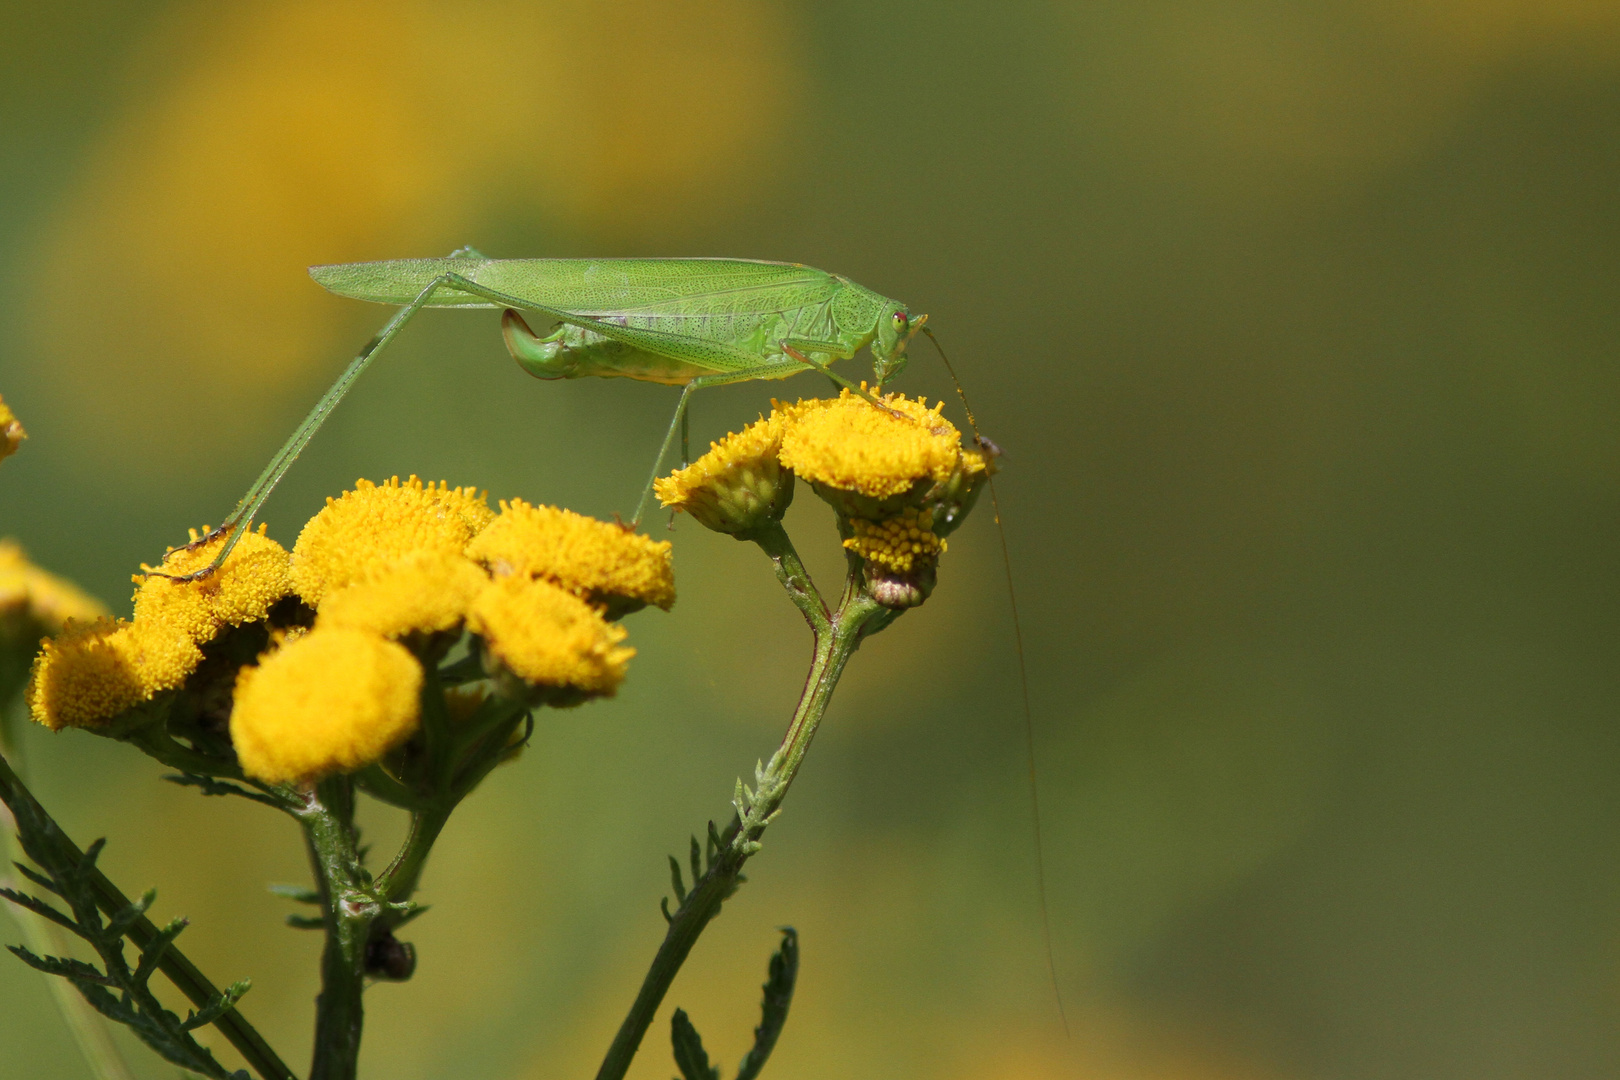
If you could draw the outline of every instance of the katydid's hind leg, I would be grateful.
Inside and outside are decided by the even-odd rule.
[[[190,574],[177,576],[174,580],[199,580],[212,574],[224,561],[252,523],[257,513],[279,482],[359,376],[371,362],[430,299],[435,291],[449,282],[451,276],[445,275],[431,280],[408,305],[401,307],[353,359],[287,439],[220,527],[194,543],[200,545],[230,530],[230,538],[208,565]]]

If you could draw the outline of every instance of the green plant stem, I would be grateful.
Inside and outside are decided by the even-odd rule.
[[[253,1069],[265,1080],[296,1080],[294,1074],[278,1057],[263,1038],[242,1016],[239,1008],[232,1008],[214,1023]],[[158,967],[193,1005],[201,1009],[221,993],[172,943],[163,954]],[[50,836],[48,840],[65,859],[76,863],[83,859],[83,853],[49,817],[5,761],[0,756],[0,799],[15,811],[15,804],[26,801],[41,819],[50,822]],[[92,869],[92,880],[98,906],[103,913],[110,916],[129,907],[131,902],[99,869]],[[157,938],[159,928],[143,915],[130,926],[126,936],[143,951]]]
[[[446,801],[412,814],[406,841],[392,863],[376,880],[376,891],[388,901],[397,902],[408,899],[419,882],[428,854],[454,809],[454,802]]]
[[[597,1080],[622,1080],[671,983],[706,926],[718,913],[724,900],[736,890],[744,863],[760,849],[760,837],[778,811],[803,760],[848,659],[873,625],[886,625],[888,613],[861,590],[858,570],[852,570],[841,606],[816,633],[814,656],[802,694],[784,739],[767,765],[756,771],[756,790],[750,794],[738,783],[737,818],[722,836],[722,850],[670,918],[669,928],[638,993],[597,1074]],[[815,629],[818,624],[808,604],[801,602],[798,587],[825,614],[821,600],[788,545],[766,549],[791,597]]]
[[[779,521],[764,526],[747,536],[757,544],[771,560],[776,576],[791,600],[801,611],[818,639],[826,634],[830,626],[830,614],[783,526]]]
[[[352,1080],[356,1075],[362,1030],[365,951],[372,924],[383,908],[366,882],[357,849],[353,819],[354,791],[350,777],[340,776],[321,781],[307,796],[304,806],[293,812],[303,826],[324,912],[326,939],[321,968],[323,985],[318,997],[314,1051],[309,1080]]]

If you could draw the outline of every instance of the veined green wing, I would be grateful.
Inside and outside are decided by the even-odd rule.
[[[316,266],[309,271],[316,282],[338,295],[387,304],[407,305],[434,279],[448,273],[458,274],[496,291],[586,316],[640,315],[674,319],[778,313],[826,302],[840,288],[840,281],[828,273],[798,264],[734,259],[679,258],[663,259],[491,259],[459,256]],[[443,286],[428,302],[433,307],[491,308],[501,305]]]

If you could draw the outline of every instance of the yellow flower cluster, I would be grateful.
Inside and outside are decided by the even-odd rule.
[[[836,510],[848,527],[844,546],[863,559],[870,575],[921,575],[898,590],[884,591],[919,603],[931,584],[928,575],[946,546],[944,538],[960,524],[995,465],[989,453],[962,447],[959,431],[942,416],[942,407],[896,394],[881,397],[882,409],[845,389],[838,398],[774,402],[772,415],[714,444],[700,460],[654,485],[663,505],[687,511],[707,527],[745,537],[763,525],[779,520],[791,497],[794,475],[805,481]]]
[[[853,519],[850,523],[855,535],[844,542],[844,546],[868,561],[898,573],[910,572],[917,560],[934,558],[947,549],[947,543],[932,531],[932,513],[907,507],[899,516],[879,522]]]
[[[196,581],[174,580],[209,566],[228,539],[224,534],[200,543],[198,530],[191,530],[191,544],[169,550],[159,567],[142,566],[144,574],[135,576],[134,617],[137,624],[164,628],[198,646],[206,644],[227,627],[264,620],[271,606],[290,592],[289,555],[281,545],[266,536],[264,525],[257,532],[245,533],[217,571]]]
[[[654,489],[662,505],[686,511],[707,528],[743,538],[761,526],[781,519],[792,500],[794,475],[782,467],[780,452],[787,417],[780,411],[774,413],[711,445],[710,450],[691,465],[655,481]]]
[[[567,510],[546,506],[533,506],[519,499],[501,501],[501,515],[466,547],[466,554],[498,576],[516,575],[547,580],[617,617],[651,604],[668,611],[675,599],[670,541],[654,541],[628,527],[596,520]]]
[[[27,697],[35,719],[51,728],[104,726],[134,706],[186,684],[209,643],[233,627],[259,623],[273,648],[237,674],[228,729],[244,774],[268,782],[304,782],[371,764],[410,738],[419,728],[423,665],[437,663],[465,628],[480,636],[484,665],[501,692],[530,703],[565,705],[615,693],[633,653],[608,617],[649,603],[668,608],[675,598],[668,544],[562,510],[511,500],[495,516],[481,493],[411,479],[376,485],[362,480],[307,522],[290,554],[261,532],[244,535],[218,570],[191,581],[183,576],[207,567],[225,542],[223,535],[170,551],[160,566],[139,577],[133,622],[106,620],[71,629],[37,656]],[[477,692],[457,695],[455,707],[470,713],[483,699]]]
[[[158,629],[103,617],[88,624],[71,622],[57,638],[45,640],[35,662],[25,697],[33,718],[50,728],[103,726],[122,713],[153,698],[158,692],[178,687],[201,659],[194,644]]]
[[[327,592],[355,582],[363,576],[406,557],[433,552],[459,557],[472,539],[494,519],[485,496],[469,488],[425,484],[414,476],[402,483],[397,477],[380,486],[363,479],[338,499],[328,499],[325,508],[305,526],[296,542],[292,584],[295,592],[310,606],[319,607]]]
[[[422,667],[407,649],[382,637],[352,628],[324,628],[302,636],[267,656],[258,667],[243,667],[238,676],[230,732],[245,773],[268,782],[304,782],[335,771],[350,771],[372,763],[410,737],[418,726]]]
[[[17,451],[22,441],[28,437],[22,425],[1,397],[0,400],[0,461]]]
[[[838,398],[801,401],[793,406],[776,408],[791,418],[780,451],[782,463],[807,481],[881,500],[910,491],[919,480],[928,479],[943,483],[960,464],[963,456],[958,430],[942,417],[942,404],[930,409],[922,402],[891,394],[881,399],[889,411],[882,411],[844,389]]]
[[[469,613],[468,628],[483,636],[491,655],[500,662],[494,673],[499,678],[508,674],[540,692],[539,699],[554,704],[575,704],[591,696],[611,695],[623,678],[634,650],[619,646],[627,634],[622,627],[606,622],[591,606],[569,592],[545,580],[508,575],[482,591]]]
[[[170,549],[160,567],[136,576],[135,621],[100,619],[88,624],[71,623],[57,639],[46,642],[35,659],[26,696],[32,717],[49,728],[105,726],[122,712],[181,686],[203,661],[203,647],[226,627],[265,619],[271,605],[287,592],[287,552],[261,532],[246,534],[218,570],[200,581],[176,581],[156,574],[184,575],[208,565],[225,541],[223,536],[199,545]]]

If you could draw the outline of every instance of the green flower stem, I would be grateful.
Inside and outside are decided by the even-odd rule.
[[[721,851],[670,918],[669,928],[638,993],[597,1074],[597,1080],[622,1080],[672,981],[707,924],[717,915],[724,900],[736,891],[744,863],[761,848],[760,837],[778,811],[801,764],[847,661],[873,625],[887,625],[886,612],[861,589],[858,569],[851,572],[839,610],[830,617],[820,608],[821,626],[806,597],[813,597],[817,608],[821,602],[779,525],[779,540],[760,540],[777,568],[781,582],[817,631],[814,657],[801,697],[782,743],[767,765],[756,771],[756,791],[750,792],[738,781],[736,801],[738,817],[722,836]]]
[[[455,802],[448,799],[412,814],[406,841],[392,863],[378,878],[375,885],[376,892],[391,903],[408,900],[419,882],[428,854],[454,809]]]
[[[303,826],[325,916],[326,942],[322,960],[322,988],[318,997],[314,1053],[309,1080],[355,1080],[363,1021],[362,995],[365,976],[365,954],[371,926],[383,909],[366,881],[357,850],[353,820],[354,792],[351,778],[342,775],[322,781],[306,797],[304,805],[293,812]]]
[[[826,605],[802,563],[796,550],[780,521],[774,521],[746,536],[757,544],[771,560],[777,577],[792,601],[800,609],[818,640],[825,635],[830,626],[830,616]]]
[[[294,1074],[279,1058],[264,1039],[242,1016],[238,1007],[220,1017],[215,1024],[253,1069],[265,1080],[296,1080]],[[172,943],[163,954],[158,967],[194,1006],[201,1008],[218,997],[220,992]],[[42,819],[50,822],[51,834],[48,840],[67,861],[80,862],[84,855],[44,811],[5,761],[0,756],[0,799],[10,808],[25,800]],[[131,902],[98,868],[91,874],[98,907],[109,916],[128,908]],[[158,928],[143,915],[130,926],[126,936],[140,949],[145,949],[158,937]]]

